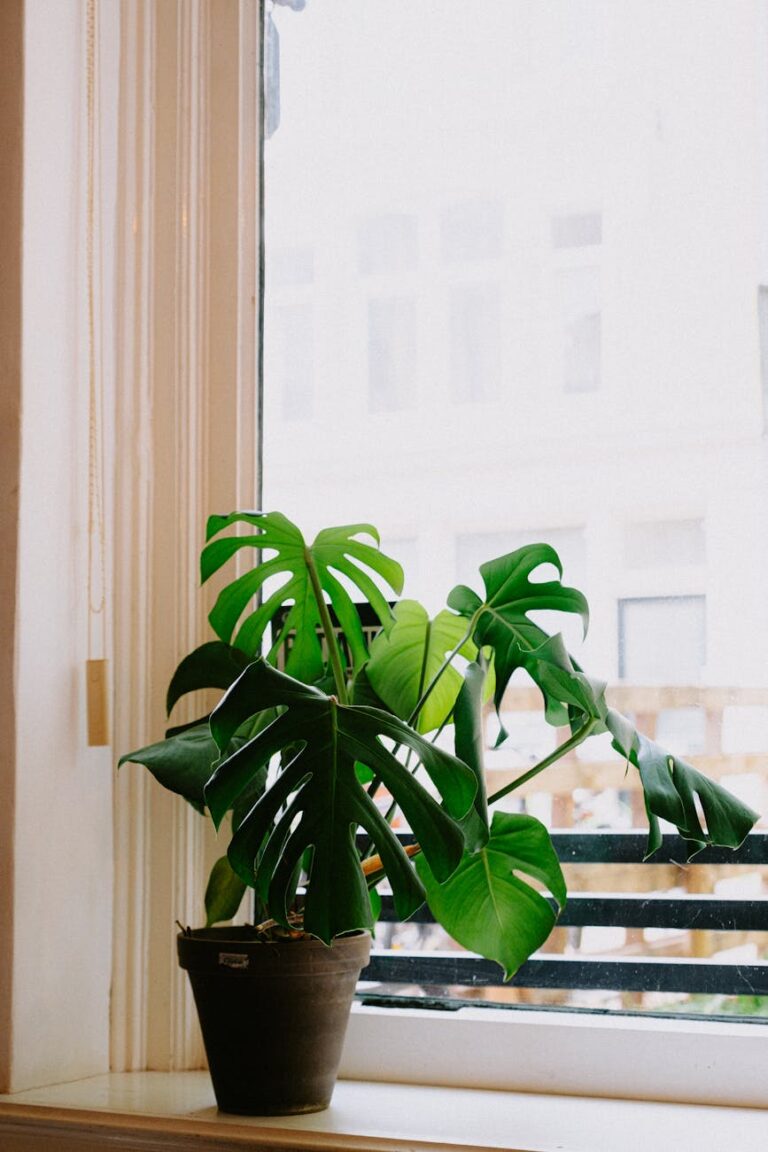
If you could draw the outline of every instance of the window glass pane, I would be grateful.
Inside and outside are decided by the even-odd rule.
[[[417,327],[413,301],[407,298],[396,297],[371,300],[368,307],[368,344],[369,392],[370,406],[373,411],[392,410],[411,406],[414,402],[415,364],[417,349]]]
[[[499,284],[458,284],[451,287],[450,310],[451,370],[454,397],[460,400],[477,401],[496,399],[498,395],[501,375],[501,338],[502,304]]]
[[[641,728],[768,813],[768,597],[768,456],[764,434],[768,319],[768,92],[764,46],[768,33],[768,3],[623,0],[487,0],[469,10],[465,0],[312,0],[271,8],[280,36],[280,125],[266,144],[265,499],[312,533],[325,525],[372,522],[407,569],[406,591],[437,613],[459,581],[483,594],[479,565],[533,541],[550,541],[562,557],[565,583],[584,589],[590,604],[590,633],[583,645],[577,620],[561,625],[570,652],[589,674],[607,681],[608,700]],[[567,829],[645,829],[647,821],[640,782],[601,736],[508,795],[503,804]],[[499,724],[489,704],[485,731],[489,790],[504,786],[563,741],[564,732],[541,720],[541,692],[518,672],[500,702],[508,739],[495,748]],[[736,957],[736,940],[729,933],[631,929],[611,936],[560,926],[546,946],[560,957],[599,947],[607,956]],[[766,886],[761,871],[667,865],[614,871],[579,864],[569,877],[575,889],[714,893],[721,883]],[[507,1002],[588,1004],[611,1008],[714,1010],[714,998],[594,991],[523,991],[509,987],[492,995]],[[430,926],[386,929],[393,942],[445,942]],[[744,944],[758,957],[768,954],[767,936],[750,933]]]
[[[552,220],[552,240],[555,248],[577,248],[598,245],[602,242],[602,216],[598,213],[590,213],[560,216],[556,217]]]
[[[562,347],[562,380],[565,390],[571,392],[591,391],[601,387],[601,328],[600,273],[597,267],[581,267],[562,270],[557,275],[558,302],[560,312]]]
[[[705,661],[705,597],[671,597],[624,600],[619,601],[619,675],[624,679],[645,684],[696,684],[701,680]]]

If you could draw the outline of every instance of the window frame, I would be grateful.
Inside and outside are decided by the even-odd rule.
[[[768,1053],[768,1029],[761,1024],[649,1017],[587,1015],[580,1013],[466,1008],[446,1013],[424,1009],[354,1006],[341,1068],[342,1077],[537,1092],[558,1092],[645,1099],[765,1107],[768,1095],[755,1070]],[[550,243],[552,272],[587,266],[601,271],[602,220],[600,243],[560,246]],[[600,397],[601,384],[590,391]],[[600,357],[604,356],[603,332]]]

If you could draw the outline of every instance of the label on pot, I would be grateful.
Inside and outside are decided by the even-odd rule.
[[[249,967],[249,956],[246,954],[220,952],[218,959],[219,965],[235,969],[244,969]]]

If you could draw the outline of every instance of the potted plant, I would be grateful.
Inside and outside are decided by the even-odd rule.
[[[207,927],[178,936],[179,958],[192,980],[218,1102],[222,1110],[265,1114],[319,1109],[329,1103],[356,979],[365,963],[377,913],[377,885],[387,880],[399,919],[407,920],[426,900],[436,920],[463,946],[501,963],[508,978],[547,937],[567,896],[564,879],[547,829],[530,815],[493,810],[500,800],[594,734],[609,732],[614,749],[640,774],[649,822],[649,856],[660,844],[660,819],[673,823],[696,851],[706,844],[738,847],[753,825],[757,815],[719,785],[642,735],[606,702],[605,684],[589,677],[569,655],[560,634],[548,635],[530,613],[555,611],[579,615],[586,631],[589,609],[582,593],[564,585],[558,555],[548,544],[532,544],[480,566],[484,594],[458,585],[434,620],[413,600],[390,601],[402,591],[402,569],[379,550],[376,530],[365,523],[325,529],[309,545],[296,526],[280,513],[239,512],[210,518],[200,564],[203,583],[239,556],[253,556],[253,564],[221,589],[209,618],[216,637],[181,660],[168,689],[168,713],[185,693],[212,686],[225,692],[211,714],[167,732],[165,740],[120,758],[145,765],[162,784],[230,828],[227,852],[214,866],[206,893]],[[554,752],[494,794],[487,796],[482,760],[484,704],[492,699],[498,713],[512,673],[522,668],[540,689],[546,720],[571,734]],[[254,924],[242,927],[215,927],[234,916],[247,889],[253,890]],[[404,850],[390,824],[399,810],[414,834],[415,844]],[[361,601],[379,622],[369,643],[361,620]],[[455,755],[434,742],[447,727],[453,728]],[[530,579],[542,565],[555,566],[557,579]]]

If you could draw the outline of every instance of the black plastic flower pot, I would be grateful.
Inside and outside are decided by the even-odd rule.
[[[353,996],[360,972],[367,962],[372,942],[368,933],[336,938],[330,948],[314,938],[303,937],[269,942],[254,938],[253,929],[229,927],[188,931],[177,936],[179,964],[188,972],[198,1013],[216,1099],[220,1111],[248,1115],[282,1115],[318,1111],[328,1107],[337,1075]]]

